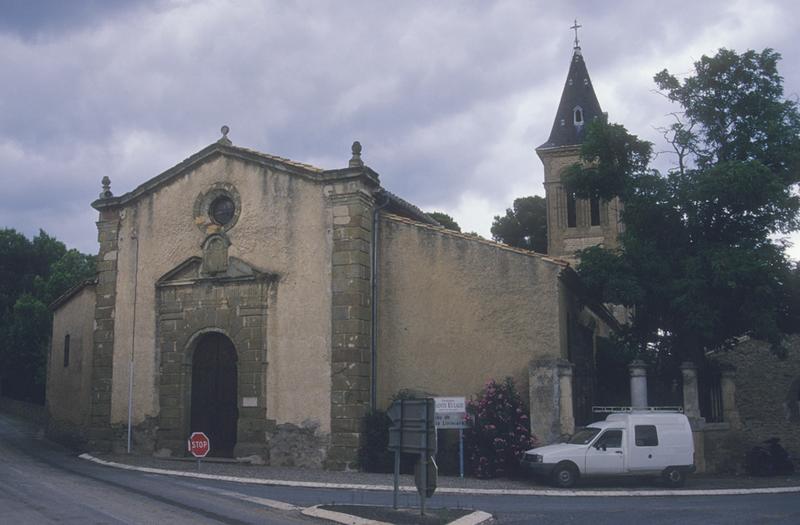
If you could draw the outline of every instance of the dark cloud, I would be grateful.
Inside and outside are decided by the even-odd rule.
[[[13,190],[0,195],[0,224],[34,232],[40,226],[84,250],[94,250],[93,213],[87,204],[97,196],[101,176],[110,175],[115,193],[127,191],[217,139],[219,126],[229,124],[233,143],[329,168],[345,166],[353,139],[362,141],[365,159],[389,188],[424,208],[438,207],[487,234],[492,215],[503,211],[520,191],[542,193],[542,169],[533,149],[547,138],[571,57],[574,17],[583,25],[579,38],[604,111],[653,142],[670,106],[652,92],[652,75],[665,66],[677,73],[690,70],[692,61],[723,46],[741,49],[772,46],[785,54],[782,70],[789,95],[799,90],[797,24],[788,2],[536,2],[270,2],[164,1],[154,2],[12,2],[0,25],[0,67],[11,82],[0,83],[0,182],[13,181]],[[86,209],[88,227],[78,226],[76,209]]]
[[[4,0],[2,4],[2,16],[0,16],[0,33],[10,33],[25,39],[45,38],[43,39],[56,38],[64,33],[90,26],[109,16],[119,16],[131,11],[140,4],[151,3],[144,0]]]

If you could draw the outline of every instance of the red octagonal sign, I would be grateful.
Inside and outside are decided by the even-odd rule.
[[[191,454],[196,457],[199,458],[205,457],[210,451],[210,441],[206,434],[202,432],[193,432],[188,441],[188,449]]]

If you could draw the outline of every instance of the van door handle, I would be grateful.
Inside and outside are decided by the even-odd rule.
[[[619,454],[620,454],[620,455],[624,453],[621,451],[617,451],[614,453]]]

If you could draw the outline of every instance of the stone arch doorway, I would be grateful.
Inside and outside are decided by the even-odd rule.
[[[203,335],[197,340],[192,358],[190,432],[204,431],[211,441],[211,456],[232,457],[237,440],[238,409],[237,400],[237,354],[233,342],[221,332],[211,332]]]

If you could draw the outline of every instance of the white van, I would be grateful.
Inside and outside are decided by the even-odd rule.
[[[549,477],[558,487],[572,487],[580,476],[599,476],[630,475],[639,476],[660,475],[670,487],[678,487],[683,485],[687,473],[695,472],[693,439],[689,422],[686,416],[680,413],[633,412],[610,414],[605,421],[593,423],[575,433],[568,442],[535,448],[526,452],[521,464],[532,473]]]

